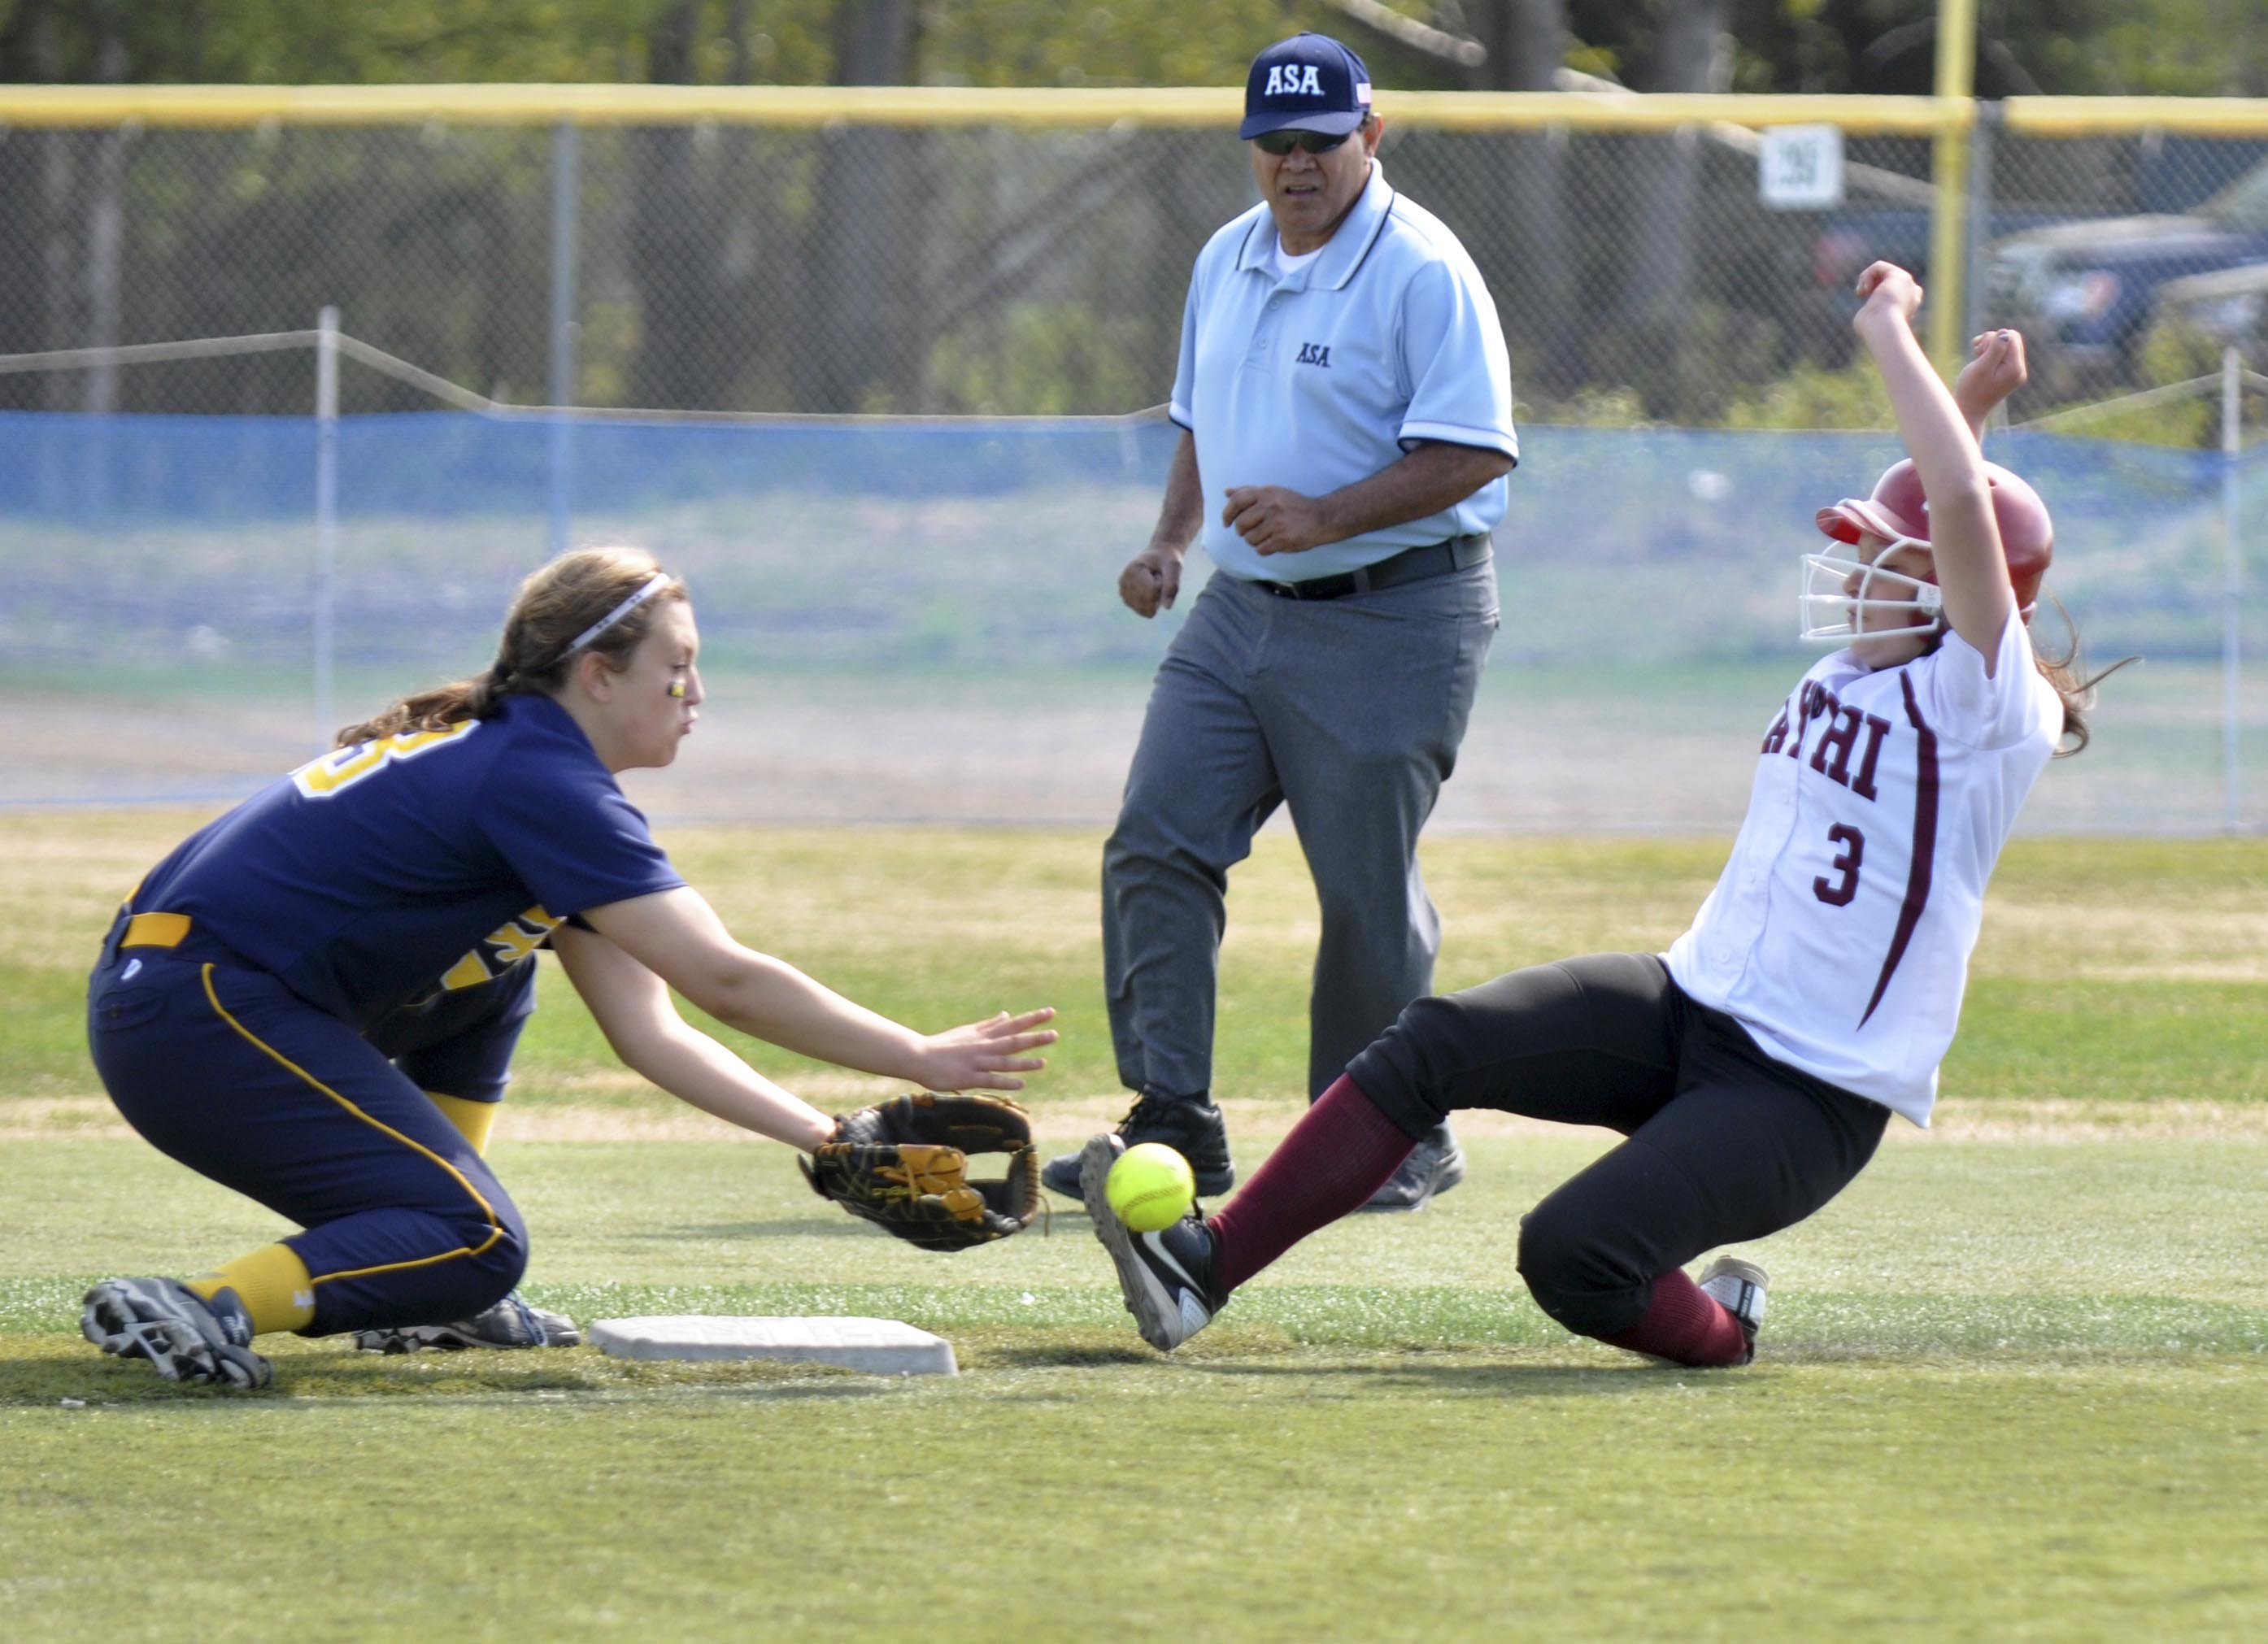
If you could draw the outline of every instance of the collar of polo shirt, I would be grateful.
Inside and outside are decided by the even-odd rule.
[[[1382,165],[1373,158],[1366,187],[1330,238],[1315,254],[1315,260],[1288,277],[1293,289],[1342,290],[1352,277],[1383,229],[1394,195],[1384,177]],[[1275,275],[1274,257],[1278,237],[1272,219],[1263,211],[1247,235],[1237,257],[1239,270],[1257,270]]]

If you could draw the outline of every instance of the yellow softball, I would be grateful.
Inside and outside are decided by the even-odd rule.
[[[1128,1228],[1138,1232],[1159,1231],[1190,1212],[1195,1200],[1195,1182],[1190,1165],[1179,1152],[1161,1143],[1150,1142],[1130,1147],[1112,1165],[1106,1181],[1106,1197],[1113,1211]]]

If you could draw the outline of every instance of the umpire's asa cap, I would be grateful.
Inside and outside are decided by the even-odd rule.
[[[1254,61],[1248,72],[1244,117],[1238,134],[1241,141],[1278,129],[1300,128],[1334,135],[1350,133],[1360,126],[1369,111],[1373,92],[1368,71],[1361,58],[1346,45],[1325,34],[1304,33],[1265,48]]]

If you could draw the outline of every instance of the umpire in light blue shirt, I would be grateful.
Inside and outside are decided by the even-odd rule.
[[[1454,233],[1391,187],[1375,157],[1383,126],[1361,58],[1336,40],[1306,33],[1261,52],[1250,69],[1241,128],[1262,202],[1216,232],[1196,260],[1169,413],[1182,429],[1153,538],[1120,575],[1121,598],[1145,619],[1175,602],[1189,544],[1199,539],[1215,566],[1160,669],[1103,867],[1103,927],[1108,1005],[1119,1076],[1138,1098],[1118,1129],[1127,1142],[1165,1141],[1190,1158],[1202,1195],[1226,1193],[1234,1174],[1211,1081],[1218,951],[1225,928],[1226,874],[1278,804],[1288,804],[1319,894],[1322,922],[1310,1003],[1309,1097],[1319,1096],[1410,1002],[1431,992],[1440,924],[1416,865],[1417,838],[1454,763],[1498,617],[1489,534],[1503,515],[1517,451],[1507,356],[1492,299]],[[1413,1209],[1462,1177],[1462,1156],[1445,1127],[1422,1138],[1370,1205]],[[1051,1189],[1078,1193],[1078,1155],[1051,1161],[1043,1177]]]

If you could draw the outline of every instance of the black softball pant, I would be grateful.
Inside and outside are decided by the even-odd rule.
[[[1646,1311],[1655,1277],[1724,1244],[1756,1239],[1798,1222],[1832,1199],[1872,1158],[1890,1111],[1771,1059],[1731,1017],[1691,1001],[1654,955],[1610,953],[1516,971],[1462,993],[1420,999],[1348,1068],[1354,1083],[1408,1135],[1422,1138],[1454,1109],[1484,1108],[1616,1130],[1627,1139],[1546,1197],[1521,1223],[1518,1266],[1543,1311],[1574,1332],[1604,1338],[1634,1326]]]

